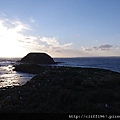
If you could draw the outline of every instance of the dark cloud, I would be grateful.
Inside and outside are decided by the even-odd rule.
[[[115,46],[108,44],[102,44],[104,45],[95,46],[88,48],[89,47],[84,47],[83,50],[86,51],[104,51],[109,50],[113,48],[115,48]]]
[[[101,45],[97,47],[102,50],[103,49],[104,50],[109,49],[115,47],[109,44],[103,44],[105,45]]]

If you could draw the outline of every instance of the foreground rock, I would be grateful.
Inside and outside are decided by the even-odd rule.
[[[53,61],[53,57],[52,59],[48,54],[44,53],[30,53],[28,54],[24,57],[22,58],[20,62],[27,63],[41,64],[55,64],[54,59]]]
[[[18,65],[14,65],[14,69],[12,70],[17,71],[33,74],[37,74],[45,71],[51,68],[51,66],[42,66],[35,64],[20,64]]]
[[[18,112],[25,113],[23,112],[36,113],[119,113],[120,111],[120,73],[113,72],[108,70],[98,69],[86,68],[82,68],[60,67],[52,67],[45,71],[44,71],[40,73],[34,77],[28,82],[25,85],[9,89],[3,90],[0,91],[0,112]]]

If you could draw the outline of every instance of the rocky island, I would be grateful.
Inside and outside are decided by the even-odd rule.
[[[3,113],[17,113],[15,112],[22,113],[90,113],[119,113],[120,111],[120,73],[114,72],[109,70],[94,68],[85,68],[69,67],[65,67],[39,66],[31,64],[31,69],[30,71],[27,69],[23,71],[29,72],[27,71],[32,72],[32,71],[36,73],[36,76],[34,77],[24,85],[22,86],[16,86],[12,88],[9,88],[5,90],[1,89],[0,92],[0,112]],[[38,69],[35,71],[34,67]],[[29,67],[27,66],[22,69]]]
[[[33,74],[37,74],[44,71],[50,67],[50,66],[47,65],[53,64],[57,64],[58,63],[54,61],[52,57],[45,53],[30,53],[28,54],[19,61],[21,63],[13,66],[15,67],[14,70],[15,71],[19,71]]]
[[[52,57],[45,53],[30,53],[28,54],[24,57],[22,58],[20,62],[26,63],[30,63],[41,64],[55,64],[55,62]]]

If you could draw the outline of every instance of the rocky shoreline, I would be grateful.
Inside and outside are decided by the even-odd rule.
[[[120,73],[115,72],[108,70],[93,68],[84,68],[68,67],[64,67],[40,66],[31,64],[31,65],[26,64],[22,64],[15,67],[15,71],[20,71],[38,74],[34,77],[24,85],[22,86],[18,86],[11,88],[4,89],[0,89],[0,112],[3,113],[119,113],[120,109]]]

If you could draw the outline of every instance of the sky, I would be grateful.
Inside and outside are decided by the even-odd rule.
[[[87,57],[110,56],[120,56],[120,0],[0,0],[0,57],[21,57],[25,56],[28,52],[44,52],[48,54],[53,57]]]

